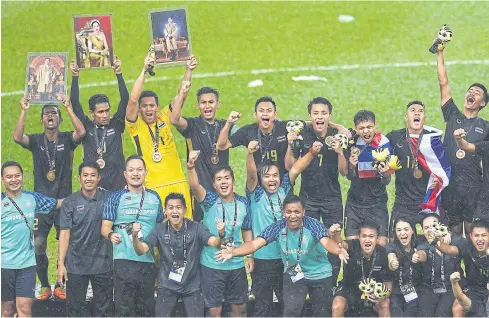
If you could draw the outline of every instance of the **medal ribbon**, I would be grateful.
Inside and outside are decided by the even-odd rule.
[[[153,142],[154,150],[155,153],[158,152],[159,142],[159,132],[158,121],[156,121],[155,126],[155,132],[154,134],[152,130],[149,125],[150,124],[147,124],[148,128],[149,131]]]
[[[302,243],[303,231],[303,224],[300,229],[299,239],[298,244],[298,248],[296,260],[297,260],[297,264],[300,264],[300,259]],[[289,262],[288,258],[289,254],[288,243],[288,229],[286,225],[286,245],[285,249],[286,263],[286,269],[289,268]]]
[[[406,138],[410,152],[412,159],[411,159],[414,163],[414,169],[418,169],[418,158],[417,158],[420,148],[420,144],[422,139],[423,133],[423,131],[419,134],[417,143],[415,144],[410,140],[412,140],[409,133],[407,127],[406,129]],[[415,148],[414,153],[413,150],[413,145]]]
[[[103,133],[101,142],[99,144],[99,140],[97,132],[98,132],[98,128],[95,124],[94,127],[93,131],[96,145],[97,149],[97,152],[99,159],[102,159],[103,156],[102,156],[105,143],[106,133],[106,127],[104,126],[102,126]]]
[[[270,146],[273,139],[273,134],[275,127],[276,126],[274,126],[271,133],[269,134],[270,138],[268,144],[265,149],[263,149],[262,144],[261,132],[259,128],[257,130],[258,140],[260,153],[261,155],[261,159],[260,163],[263,163],[263,161]]]
[[[201,117],[207,135],[213,154],[217,154],[216,146],[217,142],[217,136],[218,136],[217,132],[219,128],[220,127],[218,122],[216,120],[214,123],[214,133],[212,139],[211,139],[207,125],[207,124],[203,118]]]
[[[45,134],[44,137],[44,145],[46,150],[46,154],[48,159],[49,169],[49,171],[54,171],[55,169],[55,163],[56,153],[58,141],[58,137],[56,137],[56,139],[54,143],[54,147],[53,156],[51,157],[48,146],[50,143],[47,138]]]

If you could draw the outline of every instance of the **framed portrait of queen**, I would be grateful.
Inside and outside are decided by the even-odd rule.
[[[81,69],[91,69],[111,67],[114,59],[112,25],[111,14],[106,14],[102,15],[93,15],[73,16],[74,29],[75,51],[77,65]]]
[[[27,60],[25,86],[25,94],[32,104],[59,103],[66,94],[67,88],[67,68],[68,52],[41,52],[37,53],[29,52],[27,55]]]

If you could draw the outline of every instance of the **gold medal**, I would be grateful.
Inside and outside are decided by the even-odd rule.
[[[162,154],[160,152],[156,151],[156,153],[155,151],[152,157],[153,161],[157,163],[161,161],[162,159]]]
[[[54,181],[56,177],[55,172],[56,171],[51,170],[49,171],[48,171],[47,175],[47,179],[50,181]]]
[[[352,156],[358,157],[360,154],[360,149],[357,147],[353,146],[350,151]]]
[[[456,153],[456,157],[459,159],[461,159],[465,158],[465,151],[461,149],[459,149]]]
[[[212,164],[217,165],[219,162],[219,157],[217,155],[213,155],[211,158],[211,160]]]
[[[98,158],[100,159],[96,160],[96,162],[100,168],[101,169],[103,169],[104,168],[106,164],[104,160],[102,158]]]
[[[332,146],[330,145],[332,145],[334,141],[334,137],[332,136],[327,136],[325,139],[325,144],[330,147]]]
[[[416,179],[418,179],[422,178],[422,174],[423,176],[421,169],[417,168],[416,167],[413,171],[413,174]]]

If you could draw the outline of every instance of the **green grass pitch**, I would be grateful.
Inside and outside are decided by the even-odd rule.
[[[126,81],[134,80],[140,72],[149,41],[148,11],[153,8],[187,6],[193,51],[199,62],[184,115],[197,116],[195,91],[203,85],[219,88],[222,104],[217,117],[225,118],[232,109],[243,113],[239,125],[253,122],[253,101],[264,95],[271,95],[277,101],[279,117],[283,119],[307,118],[307,103],[313,96],[323,96],[333,101],[333,121],[351,127],[354,113],[361,109],[372,109],[377,115],[379,129],[385,133],[404,126],[404,107],[410,100],[419,99],[427,104],[427,124],[444,129],[439,103],[439,91],[434,63],[436,59],[428,50],[437,29],[446,22],[454,32],[454,38],[448,45],[445,55],[447,62],[456,61],[453,65],[448,65],[448,75],[456,102],[462,106],[464,92],[472,82],[481,82],[489,85],[489,45],[487,38],[489,3],[484,2],[182,2],[33,2],[1,1],[2,35],[1,68],[2,106],[2,136],[1,143],[2,161],[15,160],[21,162],[25,170],[25,189],[33,189],[32,161],[30,153],[13,142],[12,135],[19,112],[21,95],[9,93],[23,90],[27,52],[69,52],[71,59],[74,53],[72,15],[113,13],[114,50],[123,62],[123,73]],[[169,77],[146,83],[145,87],[158,93],[163,104],[171,100],[176,93],[184,68],[157,70],[157,77]],[[236,192],[243,194],[245,181],[244,148],[231,150],[231,161],[237,175]],[[117,85],[102,85],[81,89],[81,99],[86,110],[88,98],[98,92],[107,93],[114,105],[118,102]],[[81,71],[80,84],[105,82],[115,80],[114,72],[107,70]],[[25,131],[29,133],[41,131],[38,106],[32,106]],[[54,282],[57,245],[51,232],[48,250],[50,261],[50,281]],[[176,140],[182,163],[186,159],[184,139],[176,132]],[[322,76],[326,81],[293,81],[292,76]],[[131,154],[135,151],[126,133],[125,138],[125,155]],[[337,18],[340,14],[354,16],[352,23],[340,23]],[[249,88],[247,83],[261,78],[264,86]],[[394,181],[389,186],[389,207],[393,204]],[[340,178],[344,198],[349,186],[346,179]],[[81,161],[81,148],[75,152],[75,168]],[[68,119],[64,121],[62,130],[72,129]],[[235,75],[219,76],[215,73],[234,71]],[[488,110],[483,110],[480,116],[489,120]],[[74,190],[79,188],[75,179]]]

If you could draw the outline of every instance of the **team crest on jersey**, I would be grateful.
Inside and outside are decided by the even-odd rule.
[[[287,140],[286,136],[284,135],[280,136],[278,136],[277,139],[278,142],[283,142]]]
[[[57,151],[63,151],[65,149],[64,144],[59,145],[57,147]]]
[[[112,128],[107,131],[107,136],[113,135],[115,132],[116,131]]]
[[[164,127],[166,124],[165,122],[162,122],[158,124],[158,128],[160,129]]]
[[[477,127],[475,128],[475,132],[480,133],[478,134],[483,134],[484,132],[483,128]]]
[[[6,201],[8,202],[4,202],[3,205],[4,207],[8,207],[10,204],[10,202]]]
[[[125,200],[129,200],[128,201],[132,200],[131,196],[125,196]]]
[[[81,211],[84,210],[84,205],[77,205],[76,207],[77,211]]]

